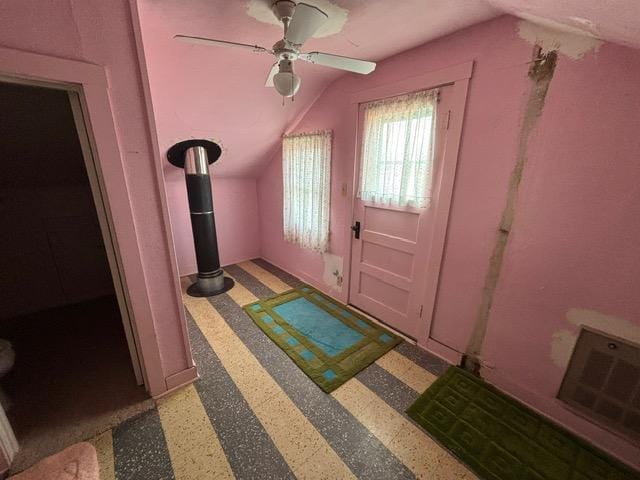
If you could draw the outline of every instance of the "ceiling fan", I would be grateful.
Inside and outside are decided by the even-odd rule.
[[[368,61],[320,52],[314,52],[304,53],[300,51],[302,45],[328,20],[328,15],[317,7],[304,3],[300,3],[290,0],[275,0],[271,7],[276,17],[284,24],[284,38],[275,43],[271,49],[259,46],[228,41],[183,35],[174,35],[176,39],[191,43],[242,48],[256,52],[272,54],[277,59],[268,75],[265,86],[274,87],[283,97],[292,97],[300,89],[301,79],[293,70],[293,62],[299,59],[312,63],[337,69],[362,74],[368,74],[375,70],[376,64]]]

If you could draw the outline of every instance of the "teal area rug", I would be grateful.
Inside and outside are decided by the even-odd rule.
[[[312,287],[302,286],[268,299],[255,302],[244,307],[255,323],[325,392],[333,391],[357,373],[402,341],[400,338],[346,306],[335,301]]]
[[[475,472],[481,478],[487,480],[639,480],[640,476],[602,452],[489,385],[480,379],[457,367],[451,367],[429,387],[407,411],[408,415]]]

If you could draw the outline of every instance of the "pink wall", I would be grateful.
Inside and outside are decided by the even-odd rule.
[[[488,367],[484,372],[502,386],[522,389],[521,395],[534,405],[603,440],[609,448],[626,454],[640,467],[640,448],[631,449],[615,438],[607,439],[571,416],[554,398],[558,391],[572,343],[579,330],[576,320],[609,333],[637,341],[640,337],[640,297],[637,290],[640,273],[640,221],[640,161],[640,88],[640,51],[605,43],[596,53],[576,62],[560,57],[538,128],[529,142],[529,157],[518,198],[513,232],[508,245],[489,323],[483,356]],[[601,314],[609,318],[600,322]]]
[[[279,136],[276,118],[283,124],[295,117],[305,104],[304,97],[294,105],[283,108],[278,96],[268,96],[264,103],[264,92],[250,86],[264,65],[249,55],[245,66],[255,68],[253,72],[242,71],[237,68],[227,69],[223,75],[220,68],[227,60],[224,49],[194,49],[172,38],[176,33],[189,32],[200,23],[210,26],[222,17],[211,16],[211,4],[206,2],[200,12],[193,3],[187,11],[183,3],[163,4],[141,1],[138,4],[140,19],[140,32],[148,74],[150,94],[155,118],[155,131],[164,169],[165,186],[173,233],[173,238],[180,275],[194,274],[197,270],[183,172],[177,170],[165,160],[166,151],[176,142],[190,138],[207,138],[217,142],[223,147],[223,154],[212,167],[215,216],[221,264],[226,265],[259,256],[260,246],[256,183],[254,178],[256,173],[255,160],[261,158],[250,152],[272,150],[275,138]],[[230,6],[231,10],[239,9],[241,16],[245,16],[243,8],[235,4]],[[311,91],[307,93],[307,104],[317,95]],[[265,122],[264,118],[272,118],[274,122]],[[247,92],[253,92],[254,97],[247,97]]]
[[[258,215],[256,180],[249,178],[213,178],[212,185],[217,234],[221,265],[228,265],[260,256],[260,233]],[[172,228],[180,275],[189,275],[197,272],[195,254],[183,170],[166,173],[166,187],[171,218]]]
[[[525,93],[528,86],[526,59],[531,57],[531,46],[519,41],[505,42],[505,38],[513,39],[517,20],[511,17],[502,18],[473,27],[381,62],[374,73],[366,77],[345,76],[330,86],[295,129],[300,131],[330,128],[334,131],[332,166],[331,253],[348,259],[350,245],[346,243],[343,233],[351,223],[351,195],[355,152],[354,127],[346,114],[351,95],[360,91],[465,62],[475,60],[474,73],[471,82],[444,261],[442,270],[436,316],[457,322],[457,329],[440,329],[434,321],[434,334],[438,340],[460,351],[464,351],[480,298],[486,269],[493,245],[495,230],[504,204],[507,185],[517,146],[517,139],[513,133],[524,107]],[[282,200],[281,159],[279,153],[269,165],[258,182],[263,256],[322,287],[323,260],[320,255],[297,248],[283,240],[281,216]],[[342,183],[350,189],[347,197],[341,194]],[[333,293],[346,301],[347,290]],[[461,290],[467,292],[463,298],[458,294]]]
[[[528,160],[516,209],[516,216],[492,310],[483,355],[483,375],[502,388],[629,463],[639,465],[639,449],[571,413],[554,400],[564,369],[553,362],[552,342],[560,329],[575,334],[578,327],[566,319],[572,308],[588,309],[620,318],[628,332],[640,327],[640,301],[632,280],[640,277],[640,251],[635,244],[640,233],[637,180],[639,172],[640,93],[636,80],[640,74],[640,52],[608,44],[578,60],[561,54],[537,131],[529,143]],[[508,181],[516,159],[521,123],[531,83],[527,77],[533,46],[517,36],[518,19],[506,16],[464,30],[381,62],[374,74],[364,78],[345,76],[330,86],[294,130],[333,129],[331,253],[348,258],[349,246],[343,233],[350,225],[350,193],[344,198],[340,192],[343,182],[352,187],[355,144],[346,109],[351,93],[474,59],[475,67],[471,82],[447,239],[431,333],[433,339],[464,353],[477,315],[489,261],[506,198]],[[280,155],[275,156],[257,183],[263,257],[327,290],[322,280],[323,257],[283,242],[281,225],[282,188]],[[347,300],[345,288],[335,296]]]
[[[168,235],[169,226],[162,208],[164,192],[159,188],[158,177],[147,120],[130,12],[130,5],[126,0],[41,2],[33,0],[0,3],[0,16],[2,23],[0,30],[0,46],[100,65],[106,69],[109,83],[109,94],[117,132],[120,151],[125,167],[130,206],[133,211],[136,238],[144,275],[128,285],[137,324],[151,325],[141,341],[154,346],[160,361],[146,362],[150,390],[155,396],[167,390],[165,379],[189,370],[193,364],[185,336],[183,308],[178,294],[172,248]],[[109,162],[118,162],[119,158],[104,158],[105,168],[109,168]]]

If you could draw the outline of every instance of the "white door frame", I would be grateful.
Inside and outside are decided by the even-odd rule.
[[[465,63],[410,77],[354,93],[350,99],[349,123],[355,127],[354,138],[351,207],[351,224],[353,224],[356,204],[357,187],[359,179],[360,129],[359,108],[360,104],[376,100],[449,85],[453,87],[451,92],[449,124],[441,177],[437,197],[431,201],[434,212],[431,246],[427,263],[427,277],[421,318],[423,322],[420,327],[416,340],[418,345],[456,365],[460,362],[462,354],[430,337],[445,243],[463,125],[463,121],[470,79],[473,71],[473,60]],[[347,281],[347,302],[351,291],[352,232],[350,228],[345,230],[345,245],[348,245],[347,260],[344,267],[343,276]]]
[[[432,237],[435,214],[432,208],[441,192],[439,187],[444,167],[443,163],[448,131],[448,115],[453,89],[452,85],[443,85],[433,89],[417,90],[423,92],[437,90],[437,118],[435,119],[434,132],[435,137],[432,200],[428,208],[400,207],[392,205],[378,205],[374,202],[363,201],[354,196],[354,207],[352,225],[357,219],[362,225],[361,241],[351,240],[351,260],[354,261],[354,253],[359,251],[367,241],[366,236],[369,230],[365,221],[366,210],[372,208],[380,208],[386,211],[393,211],[402,214],[417,215],[419,219],[415,232],[416,236],[415,243],[399,242],[404,247],[385,247],[404,252],[413,257],[413,267],[407,277],[390,275],[389,284],[403,290],[407,288],[408,300],[406,312],[393,312],[391,307],[374,305],[378,299],[372,298],[370,300],[359,298],[360,308],[364,308],[364,302],[374,302],[370,307],[376,309],[382,315],[384,310],[388,310],[388,319],[378,318],[385,324],[415,341],[419,332],[411,330],[411,326],[420,329],[420,320],[423,316],[424,293],[428,272],[426,268]],[[357,261],[351,264],[349,287],[349,303],[354,306],[352,302],[356,300],[358,294],[352,288],[358,280],[358,270],[367,270]],[[354,182],[354,192],[357,192],[362,166],[362,144],[359,144],[357,154]],[[359,128],[359,139],[363,136],[364,110],[367,103],[360,103],[358,116]],[[401,319],[391,321],[391,317],[400,316],[404,313],[406,317],[403,323]],[[397,98],[395,96],[385,98]]]
[[[100,167],[95,157],[95,141],[85,118],[88,118],[87,109],[82,90],[79,86],[42,81],[4,75],[0,74],[0,82],[59,90],[67,92],[85,165],[109,265],[131,359],[133,371],[138,385],[145,384],[136,331],[133,326],[133,313],[124,275],[112,218],[108,205],[104,183]]]

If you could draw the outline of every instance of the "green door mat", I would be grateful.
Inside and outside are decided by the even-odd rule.
[[[334,390],[396,345],[401,342],[400,338],[377,325],[353,310],[335,301],[312,287],[302,286],[265,300],[258,301],[243,307],[255,323],[326,393]]]
[[[424,428],[437,440],[485,480],[638,480],[640,476],[572,434],[562,429],[476,377],[459,368],[451,367],[429,387],[407,411],[408,415]]]

